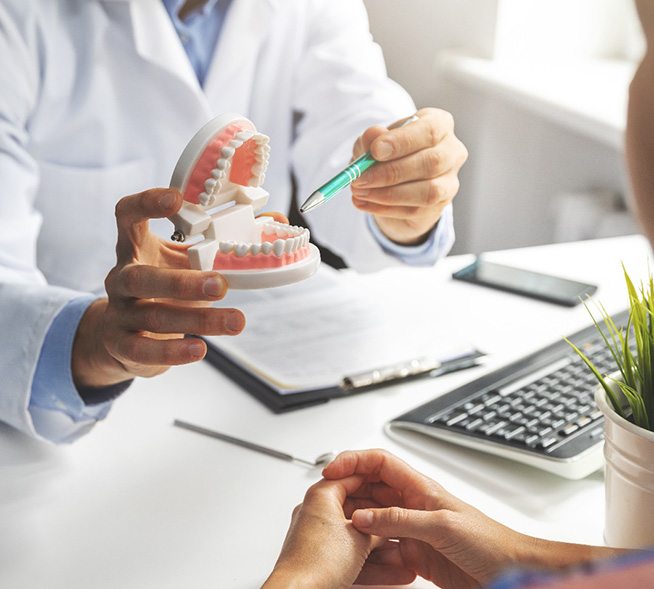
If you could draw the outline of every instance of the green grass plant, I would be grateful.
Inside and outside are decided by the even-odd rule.
[[[612,378],[602,374],[584,352],[567,339],[566,340],[583,360],[594,374],[606,393],[607,397],[617,414],[639,426],[650,431],[654,430],[654,279],[650,272],[648,281],[636,289],[623,264],[623,271],[628,293],[629,307],[629,315],[626,327],[622,329],[615,323],[602,304],[598,304],[604,330],[586,302],[583,302],[590,315],[606,346],[610,351],[618,367],[620,378]],[[611,382],[618,386],[611,386]]]

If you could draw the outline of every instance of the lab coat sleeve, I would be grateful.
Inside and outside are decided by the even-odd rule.
[[[301,202],[320,185],[340,171],[350,160],[355,139],[368,127],[377,124],[387,125],[416,111],[415,106],[409,95],[387,76],[381,49],[373,42],[364,5],[360,0],[314,0],[307,30],[306,49],[298,66],[294,89],[295,109],[301,117],[292,151],[292,162],[297,181],[298,197]],[[325,205],[310,212],[306,218],[317,240],[326,245],[345,260],[352,267],[360,271],[371,271],[387,266],[400,264],[402,257],[382,246],[370,230],[365,215],[353,208],[349,188]],[[438,251],[434,259],[447,253],[448,247]],[[442,239],[442,243],[452,244],[453,235]],[[449,223],[442,229],[448,234],[453,232]]]
[[[39,182],[38,167],[29,150],[29,126],[39,93],[40,75],[39,37],[36,16],[37,2],[9,2],[0,4],[0,53],[2,60],[0,71],[0,332],[3,342],[0,346],[0,420],[38,438],[28,409],[34,373],[45,336],[54,318],[69,300],[78,297],[81,293],[48,285],[36,262],[36,247],[41,219],[33,204]]]

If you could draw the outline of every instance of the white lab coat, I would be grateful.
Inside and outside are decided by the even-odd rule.
[[[373,123],[388,123],[413,112],[414,106],[407,93],[387,78],[380,50],[372,41],[362,0],[233,0],[204,88],[200,87],[161,0],[1,0],[0,19],[0,332],[5,343],[0,348],[0,419],[34,434],[27,407],[33,374],[45,334],[56,313],[79,292],[102,292],[104,277],[115,262],[114,204],[123,196],[154,186],[167,186],[177,158],[190,137],[210,118],[226,110],[246,115],[271,139],[271,160],[265,186],[271,194],[268,210],[288,211],[291,170],[297,178],[299,196],[307,195],[347,163],[356,135]],[[346,195],[308,216],[313,234],[358,269],[373,269],[395,262],[379,246]],[[163,220],[157,231],[169,236],[172,225]]]

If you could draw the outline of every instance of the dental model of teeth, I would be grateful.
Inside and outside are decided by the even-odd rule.
[[[299,281],[312,275],[319,265],[320,257],[317,248],[309,242],[309,231],[304,228],[273,221],[271,217],[254,217],[266,203],[269,195],[263,188],[270,150],[268,137],[258,132],[252,122],[242,116],[228,113],[216,117],[199,130],[183,151],[173,173],[170,186],[181,190],[184,200],[181,210],[170,219],[176,227],[171,239],[182,242],[189,238],[198,240],[187,249],[191,268],[202,270],[218,270],[227,280],[231,289],[246,289],[279,286]]]

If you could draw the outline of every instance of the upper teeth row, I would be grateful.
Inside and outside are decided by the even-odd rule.
[[[237,257],[242,257],[248,255],[255,255],[262,253],[267,255],[272,254],[279,257],[286,253],[292,253],[303,247],[307,246],[309,242],[309,232],[308,231],[295,237],[284,239],[278,239],[273,242],[265,242],[258,244],[252,244],[238,243],[233,241],[219,242],[219,251],[224,254],[234,253]]]
[[[256,134],[251,131],[244,130],[237,133],[235,137],[225,146],[221,147],[221,157],[216,161],[216,165],[211,172],[211,177],[205,181],[204,190],[199,196],[201,206],[210,206],[215,203],[216,197],[222,186],[223,181],[228,175],[231,164],[231,159],[234,155],[236,150],[253,137],[257,145],[255,149],[256,162],[252,168],[252,176],[248,183],[251,186],[261,186],[265,180],[265,173],[267,169],[270,150],[268,136]]]
[[[271,222],[263,224],[263,231],[270,234],[274,234],[279,237],[292,237],[301,235],[306,231],[308,235],[308,230],[306,228],[298,226],[293,226],[277,222]]]

